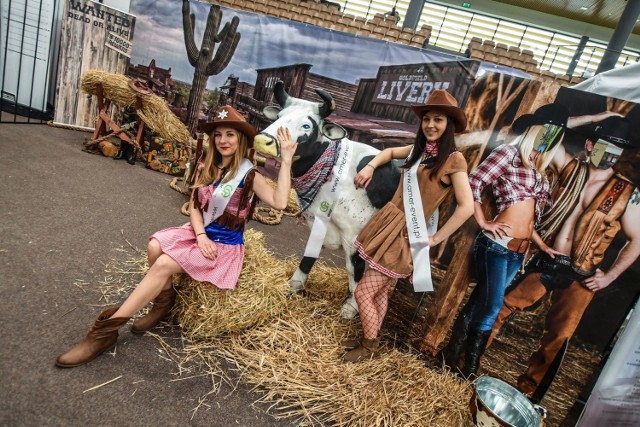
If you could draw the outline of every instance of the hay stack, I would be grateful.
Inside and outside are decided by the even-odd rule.
[[[219,291],[209,286],[191,282],[181,291],[176,310],[185,312],[177,316],[194,341],[176,349],[176,341],[166,342],[156,335],[182,375],[206,372],[214,381],[209,394],[217,392],[220,381],[238,382],[236,374],[231,380],[221,364],[221,356],[238,367],[242,381],[255,385],[263,401],[272,403],[276,417],[292,419],[296,425],[375,426],[463,426],[472,425],[468,408],[471,391],[470,385],[461,381],[442,369],[438,359],[419,356],[411,350],[395,350],[389,336],[385,336],[385,347],[378,358],[357,364],[344,364],[340,360],[343,351],[339,344],[343,338],[357,336],[361,329],[359,319],[347,321],[339,317],[340,307],[347,292],[346,271],[317,262],[308,279],[305,296],[296,296],[286,299],[286,280],[297,264],[292,260],[278,260],[265,250],[262,233],[246,230],[247,255],[239,286],[235,291]],[[526,359],[536,346],[545,317],[529,312],[520,316],[506,327],[485,354],[480,372],[515,383],[515,378],[525,370]],[[542,403],[550,411],[545,425],[558,426],[600,360],[599,352],[582,348],[572,343],[559,376]],[[128,295],[147,268],[143,252],[138,251],[132,259],[105,268],[109,276],[101,286],[101,299],[105,305],[113,305]],[[75,283],[82,289],[87,283]]]
[[[128,84],[129,78],[121,74],[113,73],[97,70],[90,70],[82,74],[81,89],[85,92],[93,95],[97,94],[99,84],[103,89],[103,96],[122,107],[136,107],[136,98],[140,97],[142,101],[142,108],[136,108],[136,112],[149,128],[165,140],[179,142],[186,144],[194,144],[186,126],[167,107],[165,100],[152,93],[142,94],[131,89]]]
[[[327,300],[296,297],[278,319],[271,324],[248,330],[243,334],[231,337],[228,344],[219,346],[218,352],[240,368],[246,381],[256,385],[263,394],[262,401],[274,404],[277,417],[294,419],[296,424],[309,425],[363,426],[461,426],[469,424],[468,405],[471,394],[469,386],[448,373],[439,373],[426,367],[414,354],[403,353],[395,349],[387,348],[373,360],[352,364],[341,363],[342,350],[339,343],[344,337],[357,335],[359,328],[357,320],[347,323],[339,320],[339,304]]]
[[[182,350],[185,361],[199,359],[217,372],[217,361],[211,357],[211,351],[233,363],[242,371],[243,380],[256,385],[263,395],[261,400],[275,404],[278,417],[291,418],[302,424],[325,423],[340,426],[354,425],[369,426],[461,426],[469,423],[468,404],[471,394],[469,386],[447,373],[439,373],[425,367],[418,357],[388,347],[377,359],[357,364],[345,364],[339,359],[343,351],[339,343],[344,337],[357,335],[360,330],[359,320],[346,321],[340,318],[340,307],[348,292],[347,271],[317,262],[308,279],[305,295],[286,299],[287,281],[296,265],[292,260],[277,260],[264,249],[264,240],[261,233],[250,230],[245,234],[247,252],[240,282],[235,292],[221,291],[188,279],[186,289],[179,291],[179,319],[185,333],[199,343]]]
[[[264,248],[264,236],[259,232],[249,229],[245,233],[245,258],[241,275],[236,290],[221,290],[210,284],[196,281],[185,275],[176,276],[175,282],[178,286],[178,299],[172,315],[180,322],[184,335],[193,340],[202,341],[230,332],[238,332],[256,325],[264,324],[282,312],[287,302],[288,278],[292,268],[291,264],[277,260]]]

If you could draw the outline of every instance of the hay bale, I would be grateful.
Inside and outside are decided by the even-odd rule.
[[[129,78],[121,74],[113,73],[97,70],[90,70],[83,73],[81,81],[81,89],[85,92],[93,95],[97,95],[99,86],[103,87],[103,96],[122,107],[136,107],[136,98],[140,98],[142,102],[142,108],[136,108],[136,113],[152,131],[167,140],[193,145],[194,141],[186,127],[175,114],[170,111],[164,99],[152,93],[142,94],[133,90],[128,84]]]
[[[291,264],[276,259],[264,246],[264,237],[262,233],[249,229],[245,233],[245,259],[237,287],[233,290],[221,290],[210,284],[196,281],[184,274],[176,276],[174,280],[178,287],[178,298],[172,315],[179,321],[185,335],[189,338],[197,341],[206,340],[226,333],[243,331],[248,328],[268,322],[283,311],[287,302],[288,278],[292,269]]]

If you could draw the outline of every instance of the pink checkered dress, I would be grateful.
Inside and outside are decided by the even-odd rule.
[[[218,251],[217,259],[213,260],[204,257],[198,246],[194,230],[189,222],[182,226],[169,228],[159,231],[152,235],[149,239],[156,239],[160,244],[163,252],[173,258],[189,276],[198,281],[211,283],[221,289],[235,289],[242,267],[244,256],[244,242],[239,235],[240,244],[227,244],[219,242],[213,239]],[[238,187],[224,211],[238,215],[238,208],[243,188]],[[215,188],[213,183],[207,187],[199,188],[198,198],[205,212],[211,195]],[[239,216],[246,218],[250,210],[250,202],[239,211]],[[212,228],[207,226],[207,236],[212,238]],[[242,234],[242,230],[235,231],[224,229],[225,234],[236,232]],[[221,229],[220,224],[215,224],[216,228]]]

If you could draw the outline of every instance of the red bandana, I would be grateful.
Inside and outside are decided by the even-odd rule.
[[[438,155],[439,141],[437,140],[435,141],[427,141],[425,147],[422,157],[422,161],[424,161],[430,158],[437,157]]]

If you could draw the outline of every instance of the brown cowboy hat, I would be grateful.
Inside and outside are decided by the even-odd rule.
[[[458,107],[457,100],[449,93],[446,90],[440,89],[432,91],[425,105],[414,106],[410,107],[421,120],[425,113],[430,110],[435,109],[442,111],[453,119],[455,124],[455,130],[458,134],[466,129],[467,121],[466,115],[462,109]]]
[[[250,145],[252,145],[253,139],[257,133],[253,126],[232,106],[222,106],[216,112],[213,121],[201,125],[201,130],[208,134],[219,126],[226,126],[237,130],[243,133],[248,137]]]
[[[133,78],[128,81],[128,86],[134,91],[138,93],[144,94],[148,94],[152,93],[152,91],[148,86],[146,81],[142,79],[138,78]]]

